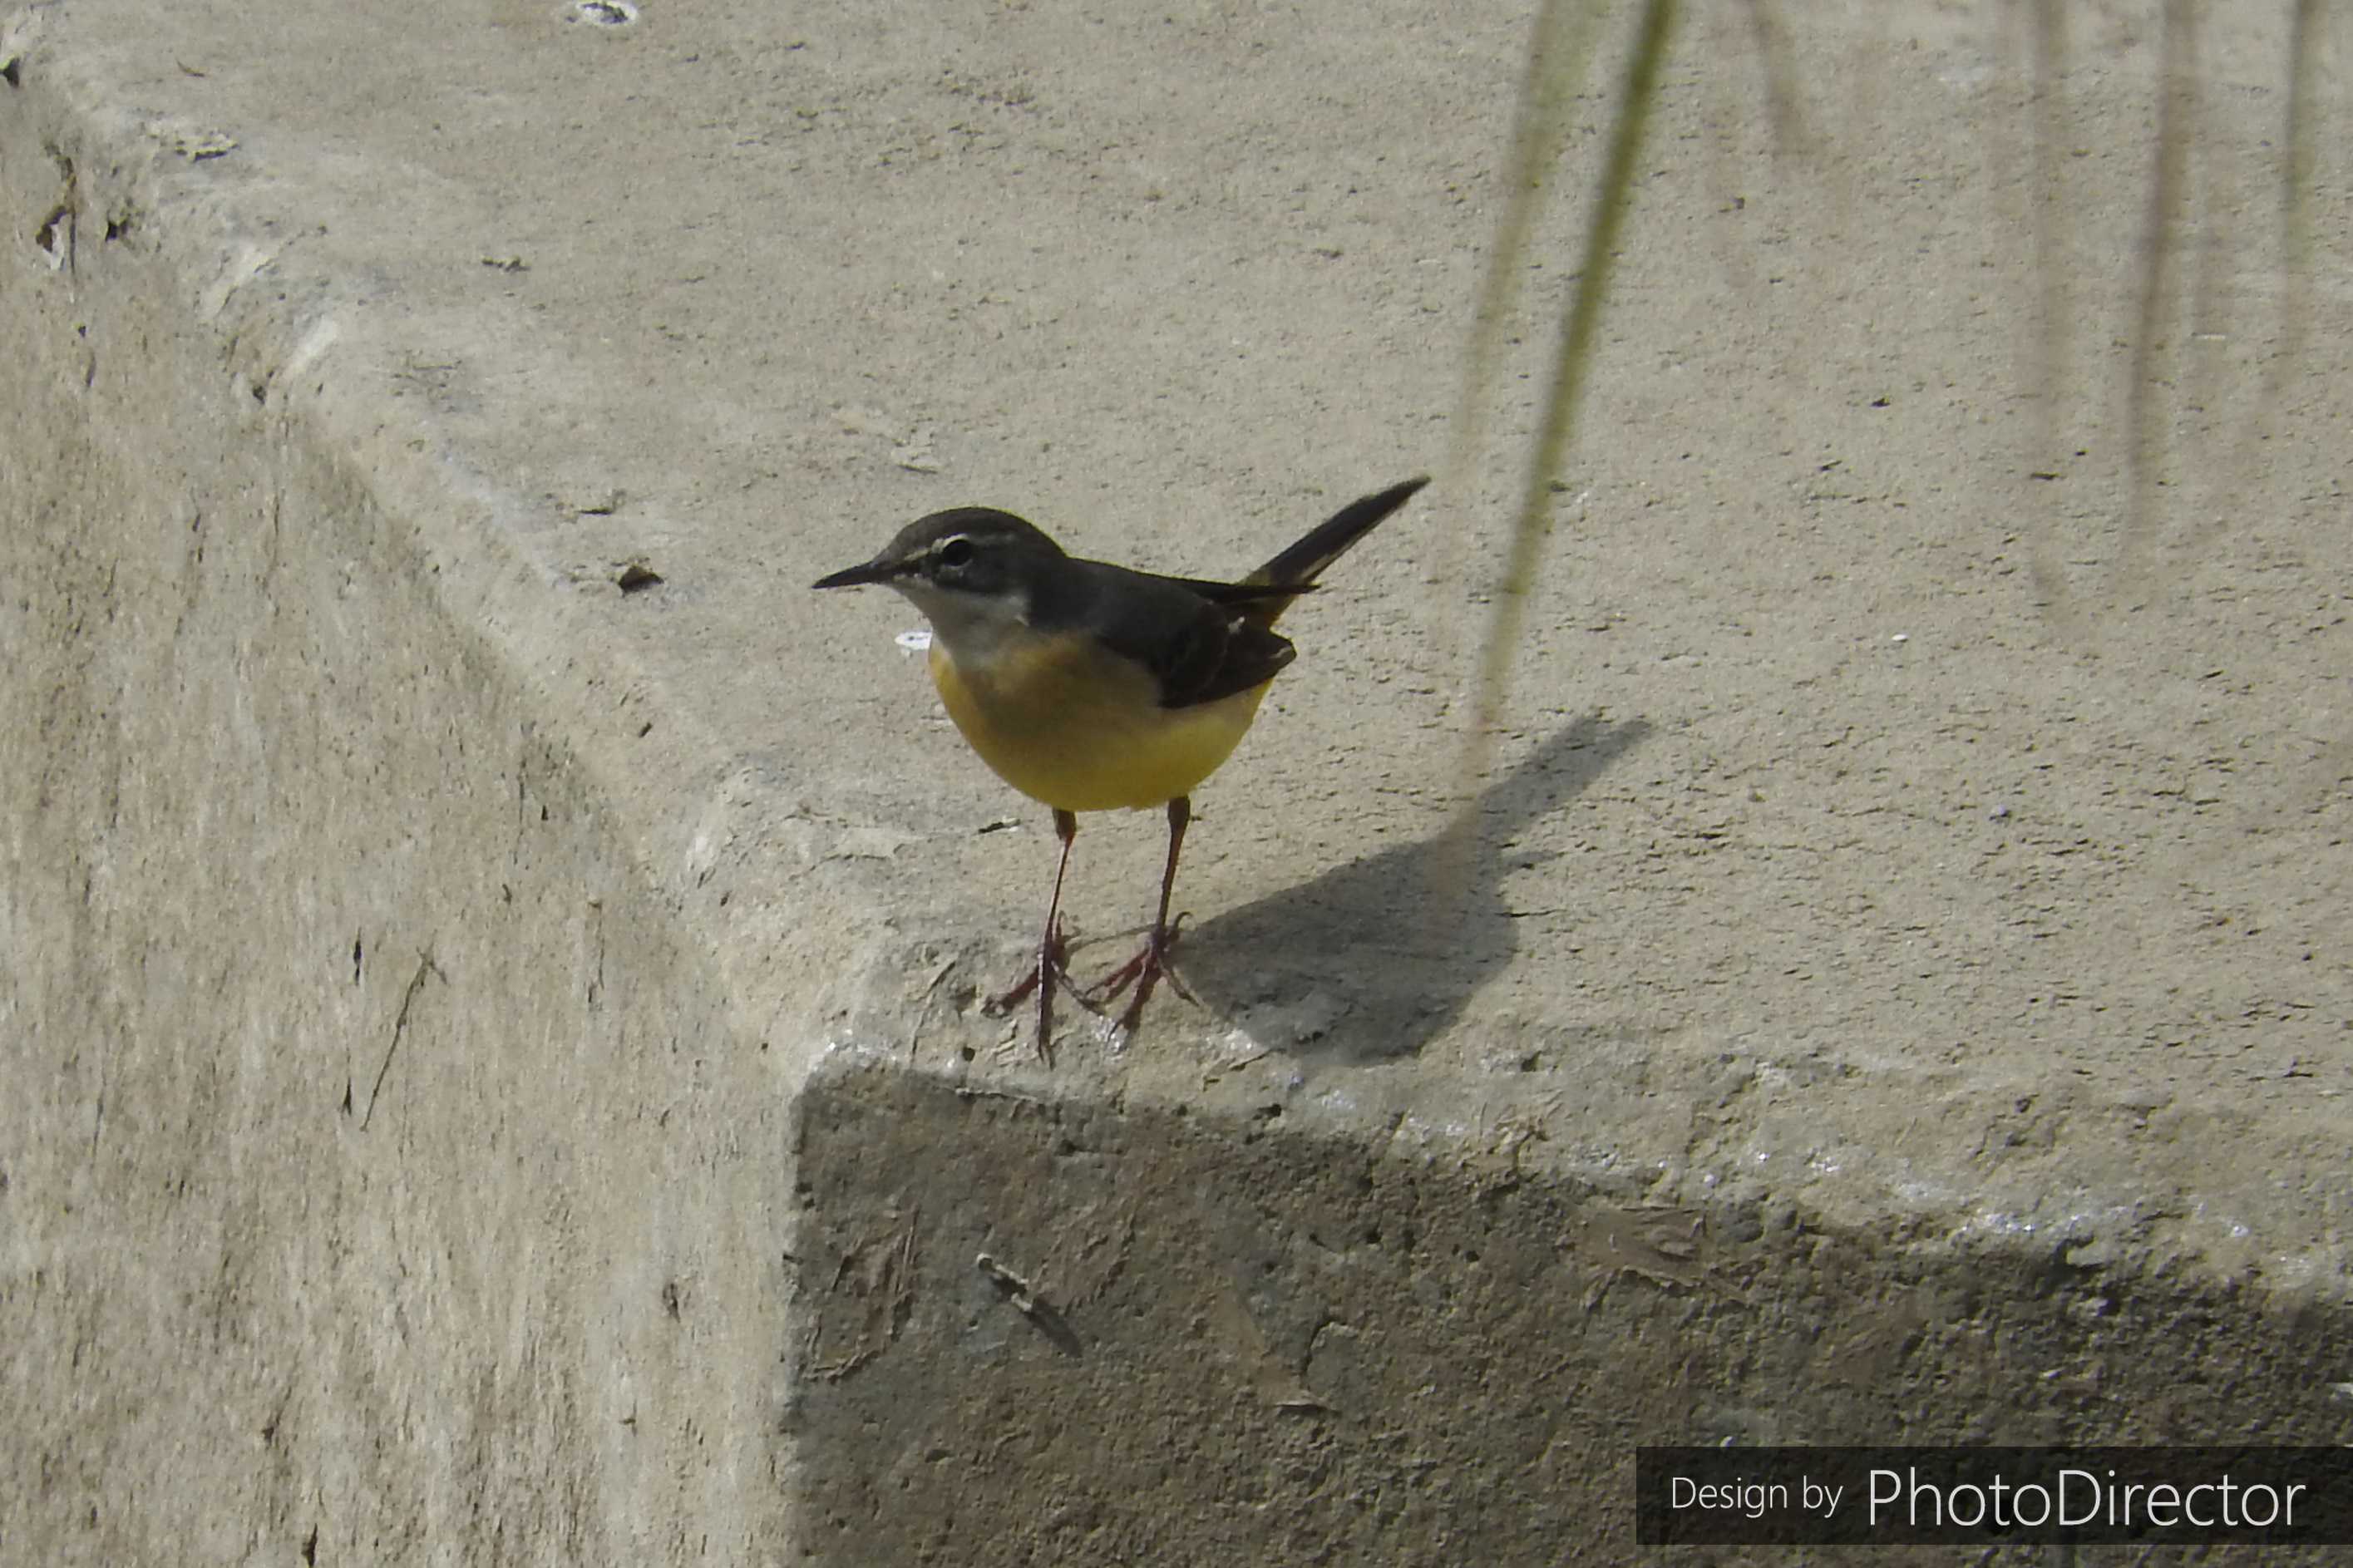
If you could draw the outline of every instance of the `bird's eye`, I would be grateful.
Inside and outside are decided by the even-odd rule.
[[[937,559],[941,567],[947,570],[959,570],[970,564],[976,554],[976,547],[968,538],[958,536],[944,542],[938,551]]]

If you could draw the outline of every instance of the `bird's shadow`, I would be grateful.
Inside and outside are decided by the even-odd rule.
[[[1504,878],[1545,859],[1514,849],[1529,826],[1573,800],[1651,731],[1643,719],[1610,722],[1593,713],[1567,726],[1479,793],[1470,822],[1373,854],[1241,908],[1185,928],[1177,961],[1201,1001],[1255,1037],[1304,1055],[1334,1061],[1377,1061],[1415,1055],[1460,1018],[1470,1000],[1518,952],[1531,921],[1504,898]]]

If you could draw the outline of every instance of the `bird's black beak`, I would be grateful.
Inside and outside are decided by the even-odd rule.
[[[889,559],[878,558],[871,561],[836,572],[819,579],[811,585],[816,590],[886,583],[901,570],[901,563]]]

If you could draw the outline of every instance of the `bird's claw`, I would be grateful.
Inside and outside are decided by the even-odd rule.
[[[1033,994],[1037,996],[1036,1049],[1042,1063],[1052,1065],[1052,1005],[1055,991],[1063,991],[1091,1013],[1098,1010],[1071,977],[1067,968],[1068,941],[1058,922],[1049,932],[1039,951],[1036,963],[1011,986],[983,1000],[983,1014],[993,1018],[1006,1016]]]
[[[1077,994],[1082,1003],[1095,1011],[1134,987],[1134,994],[1118,1019],[1118,1027],[1132,1034],[1156,984],[1164,978],[1179,996],[1197,1006],[1202,1005],[1173,964],[1170,954],[1179,936],[1185,914],[1181,912],[1164,928],[1155,930],[1136,955]]]

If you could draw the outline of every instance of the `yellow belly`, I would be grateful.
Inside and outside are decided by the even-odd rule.
[[[1018,791],[1051,807],[1072,812],[1155,806],[1189,793],[1228,758],[1251,724],[1270,682],[1207,704],[1173,710],[1159,707],[1155,684],[1147,673],[1121,660],[1085,657],[1082,647],[1043,640],[998,649],[985,668],[960,668],[935,637],[929,665],[944,705],[966,741],[994,772]]]

